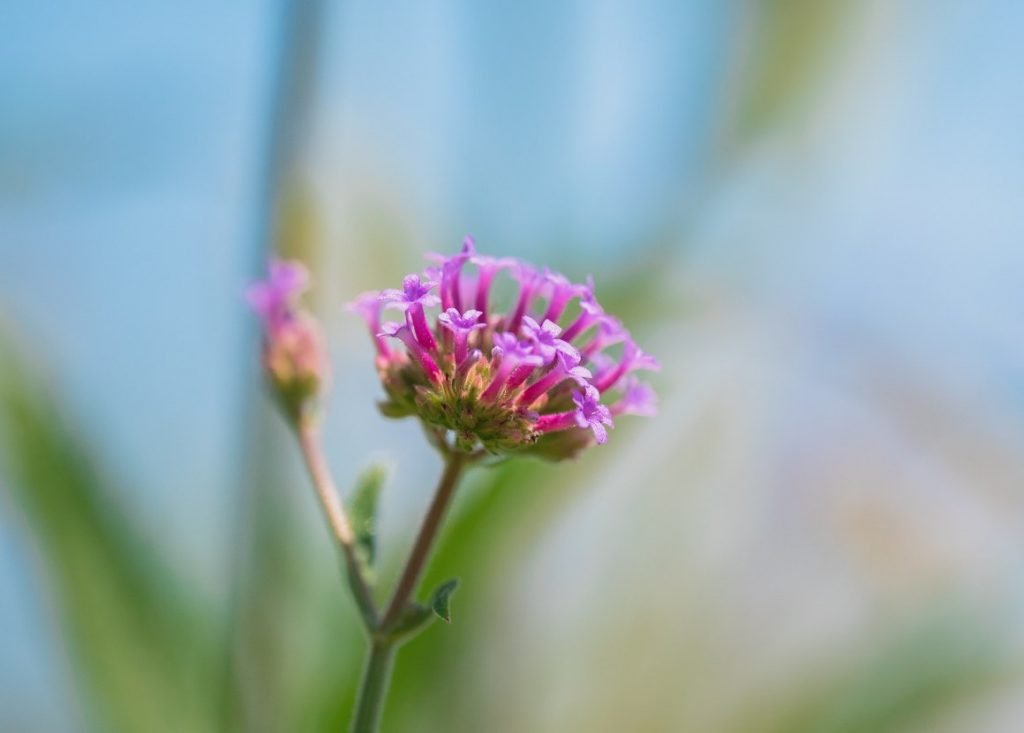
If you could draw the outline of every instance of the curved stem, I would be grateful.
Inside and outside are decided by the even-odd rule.
[[[355,535],[339,496],[321,447],[318,432],[313,424],[300,422],[297,427],[298,440],[310,476],[328,523],[342,550],[346,563],[350,585],[371,640],[371,647],[358,697],[352,733],[377,733],[398,642],[386,635],[409,603],[419,581],[464,468],[479,457],[475,454],[468,455],[457,451],[448,451],[445,455],[445,467],[432,501],[386,612],[380,617],[355,546]]]
[[[393,642],[381,641],[372,644],[358,695],[356,712],[351,729],[352,733],[377,733],[384,702],[389,684],[396,646]]]
[[[447,453],[445,467],[433,499],[422,524],[404,569],[380,625],[381,629],[387,629],[396,621],[414,593],[445,515],[450,504],[460,476],[467,463],[468,455],[457,451]]]
[[[371,635],[377,626],[377,609],[372,593],[366,580],[355,547],[355,537],[350,522],[342,504],[320,445],[319,434],[313,425],[300,422],[297,428],[298,439],[308,471],[331,530],[338,542],[344,555],[349,582],[364,621]]]

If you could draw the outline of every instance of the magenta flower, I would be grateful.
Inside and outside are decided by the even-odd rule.
[[[631,339],[627,338],[621,359],[614,367],[603,374],[595,381],[595,387],[602,393],[614,387],[624,375],[637,370],[643,370],[656,371],[660,370],[660,365],[656,359],[642,351]]]
[[[503,332],[494,335],[495,346],[492,350],[492,379],[482,394],[483,400],[490,402],[498,398],[503,390],[507,392],[514,390],[526,380],[533,371],[543,365],[543,358],[534,352],[532,344],[526,340],[520,340],[512,333]]]
[[[391,353],[382,335],[381,319],[383,304],[380,298],[380,293],[373,291],[369,291],[361,294],[346,306],[347,310],[357,314],[364,319],[374,343],[378,356],[378,360],[384,364],[391,358]]]
[[[267,329],[272,330],[282,326],[293,317],[297,298],[306,289],[308,282],[308,272],[302,264],[295,261],[287,262],[275,258],[270,261],[267,280],[254,282],[246,289],[246,299],[252,309],[262,318]]]
[[[401,324],[393,322],[384,323],[380,336],[395,338],[399,340],[406,346],[408,354],[419,366],[430,382],[441,382],[440,370],[437,364],[414,334],[411,328],[406,324]]]
[[[319,325],[314,318],[299,306],[298,297],[307,288],[308,274],[303,264],[274,259],[270,263],[266,280],[253,283],[246,289],[246,299],[263,323],[263,365],[278,397],[290,417],[296,421],[308,418],[315,399],[322,391],[327,380],[328,368],[327,357]]]
[[[600,402],[600,393],[589,384],[583,391],[575,391],[571,397],[576,409],[568,411],[543,415],[538,419],[537,428],[542,432],[553,432],[565,430],[574,427],[592,430],[597,444],[603,444],[607,442],[607,431],[605,426],[612,427],[613,423],[609,408]]]
[[[609,408],[600,402],[600,394],[592,387],[588,386],[585,391],[573,393],[573,401],[577,408],[574,416],[577,426],[584,429],[591,428],[599,445],[607,442],[607,433],[605,426],[613,427],[613,423]]]
[[[568,458],[590,443],[604,443],[614,415],[652,414],[654,393],[631,375],[637,370],[657,368],[657,362],[638,348],[619,320],[605,313],[596,296],[592,279],[585,284],[573,283],[559,273],[508,258],[496,258],[477,253],[474,241],[468,236],[459,252],[451,257],[429,255],[436,265],[425,274],[405,277],[402,290],[385,290],[376,297],[363,295],[351,306],[370,326],[378,351],[378,367],[386,397],[380,408],[388,417],[417,416],[440,442],[453,435],[456,447],[469,451],[481,449],[497,454],[534,453],[553,458]],[[494,281],[503,273],[519,286],[504,314],[492,294]],[[380,307],[397,307],[405,312],[405,324],[380,324]],[[392,338],[402,341],[405,350],[390,351],[383,341]],[[566,325],[559,322],[567,312],[574,313]],[[440,312],[430,310],[440,304]]]
[[[545,320],[541,326],[531,316],[523,316],[523,329],[528,339],[534,344],[534,352],[543,359],[545,365],[552,363],[558,354],[570,359],[577,365],[580,361],[580,353],[566,341],[558,338],[563,331],[558,325],[550,320]]]
[[[651,387],[645,383],[641,382],[634,376],[630,375],[625,379],[622,389],[622,396],[610,407],[611,415],[616,416],[628,414],[642,416],[652,416],[656,414],[656,408],[657,400],[656,395]]]
[[[462,311],[462,288],[460,280],[461,271],[466,262],[476,254],[475,242],[472,236],[467,235],[458,254],[448,257],[434,253],[428,254],[428,259],[438,263],[439,268],[431,268],[440,274],[440,295],[442,308],[446,310],[452,307]]]
[[[517,261],[511,258],[497,258],[485,255],[472,256],[470,260],[479,270],[476,283],[475,308],[482,312],[486,321],[488,310],[490,289],[498,272],[517,266]]]
[[[573,284],[562,274],[551,270],[545,267],[542,276],[542,286],[549,286],[550,291],[548,307],[541,320],[557,322],[571,300],[584,294],[587,286]]]
[[[436,305],[439,301],[438,297],[431,294],[431,290],[438,284],[430,280],[423,281],[417,274],[410,274],[403,279],[403,290],[390,289],[382,291],[379,296],[380,300],[395,304],[395,306],[405,310],[418,304],[424,306]]]
[[[424,309],[437,304],[441,300],[430,292],[438,284],[432,280],[421,281],[420,275],[410,274],[403,279],[403,290],[395,290],[391,289],[382,291],[379,299],[387,303],[389,307],[395,307],[405,311],[407,323],[422,346],[431,351],[436,350],[436,343],[426,320]]]
[[[618,319],[612,316],[604,315],[598,318],[596,322],[597,326],[596,332],[587,344],[581,347],[580,354],[588,358],[603,351],[609,347],[627,340],[629,337],[629,333]]]
[[[599,322],[605,315],[604,311],[596,299],[592,277],[588,276],[586,285],[581,288],[579,295],[580,314],[565,330],[563,334],[564,339],[571,342],[593,325]]]
[[[525,389],[519,399],[519,403],[525,406],[531,405],[554,387],[569,379],[575,381],[579,387],[587,387],[593,376],[589,369],[578,365],[578,361],[575,362],[560,352],[549,370]]]
[[[543,282],[543,275],[528,263],[518,262],[512,269],[514,279],[519,283],[519,293],[515,308],[506,325],[506,330],[517,332],[527,309]]]
[[[458,366],[465,361],[468,355],[468,337],[474,331],[484,328],[486,324],[479,321],[482,314],[479,310],[468,310],[464,313],[460,314],[456,308],[449,308],[438,316],[438,322],[444,327],[453,333],[455,342],[454,351],[455,362]]]

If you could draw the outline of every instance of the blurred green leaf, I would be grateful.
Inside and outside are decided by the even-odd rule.
[[[433,612],[440,618],[447,623],[451,623],[451,614],[450,607],[451,597],[458,587],[459,583],[458,579],[451,579],[438,587],[432,595],[430,604]]]
[[[377,511],[379,495],[388,478],[389,470],[385,464],[377,463],[364,470],[357,480],[350,504],[351,517],[358,547],[368,569],[373,567],[376,555]]]
[[[132,495],[125,491],[111,492],[111,479],[98,470],[81,433],[54,400],[36,372],[19,363],[11,345],[5,342],[0,349],[0,413],[2,466],[12,498],[30,528],[41,557],[50,593],[67,639],[77,677],[93,728],[116,731],[213,731],[219,663],[213,613],[183,585],[145,537],[135,519],[125,513],[117,500]]]
[[[906,626],[861,649],[831,655],[828,668],[811,678],[796,681],[791,698],[775,694],[771,702],[753,712],[736,730],[757,733],[889,733],[926,729],[939,715],[1020,673],[1019,662],[1005,643],[1007,625],[991,617],[990,613],[945,611],[928,618],[914,617]]]
[[[850,26],[850,11],[858,6],[848,0],[769,0],[750,5],[753,33],[740,70],[739,103],[733,140],[729,141],[734,146],[748,142],[797,108],[815,82],[819,80],[833,54],[841,45],[842,32]]]

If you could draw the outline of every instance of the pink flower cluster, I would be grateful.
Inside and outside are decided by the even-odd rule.
[[[421,274],[409,274],[398,289],[363,294],[349,307],[366,319],[376,350],[376,365],[388,398],[380,407],[389,416],[415,415],[438,433],[451,432],[461,449],[483,448],[494,453],[530,451],[555,458],[570,456],[592,441],[605,443],[614,417],[626,414],[653,415],[654,392],[636,378],[635,371],[658,369],[657,360],[642,351],[619,320],[605,312],[595,296],[593,281],[577,285],[555,271],[536,268],[519,260],[478,255],[472,238],[467,237],[459,253],[449,257],[429,255],[434,264]],[[500,309],[494,285],[500,273],[508,274],[516,285],[514,297]],[[400,321],[382,322],[383,312],[393,310],[401,314]]]
[[[304,417],[327,379],[328,365],[320,329],[315,320],[299,306],[298,299],[308,286],[308,274],[302,264],[287,261],[271,260],[267,279],[251,284],[245,294],[250,307],[262,318],[264,340],[263,357],[265,368],[287,412],[296,420]]]

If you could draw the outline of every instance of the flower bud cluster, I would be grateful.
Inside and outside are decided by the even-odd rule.
[[[409,274],[400,288],[362,294],[350,307],[367,321],[376,351],[376,366],[387,398],[380,405],[383,414],[393,417],[417,416],[435,434],[452,437],[458,450],[485,450],[494,454],[532,453],[554,459],[570,457],[589,444],[605,442],[614,417],[625,414],[651,415],[654,411],[654,392],[634,376],[637,370],[657,370],[658,362],[640,349],[618,319],[606,313],[595,297],[593,281],[576,285],[557,272],[536,268],[519,260],[478,255],[472,238],[467,237],[460,252],[450,257],[431,255],[434,265],[421,274]],[[500,274],[508,275],[515,284],[515,296],[500,309],[494,286]],[[397,311],[401,320],[383,321],[386,311]]]
[[[299,305],[298,298],[308,287],[308,273],[300,263],[272,260],[266,280],[251,284],[245,294],[250,307],[260,316],[263,328],[263,363],[274,389],[287,414],[296,421],[308,416],[326,381],[329,369],[324,343],[319,326],[315,319]]]

